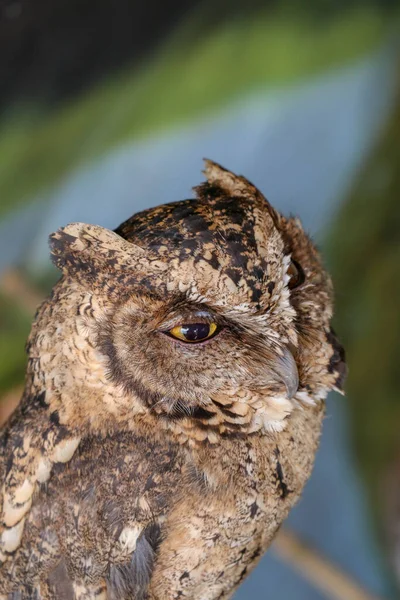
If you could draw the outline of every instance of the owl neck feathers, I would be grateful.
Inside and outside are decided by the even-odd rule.
[[[290,422],[292,413],[299,410],[303,412],[314,411],[316,405],[320,404],[325,399],[329,388],[321,388],[318,394],[313,395],[303,390],[296,393],[294,397],[290,399],[282,395],[271,395],[247,397],[245,402],[237,397],[220,396],[218,400],[214,398],[204,407],[199,407],[193,410],[190,415],[182,415],[178,418],[166,418],[164,413],[158,416],[164,429],[170,430],[180,443],[195,446],[199,443],[217,444],[221,439],[233,439],[253,435],[270,435],[284,431]]]

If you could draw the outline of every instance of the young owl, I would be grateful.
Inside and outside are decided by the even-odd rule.
[[[28,359],[25,391],[20,405],[1,432],[0,493],[0,597],[10,599],[109,600],[209,600],[229,598],[265,552],[310,475],[319,436],[327,391],[341,390],[345,371],[343,352],[329,324],[332,316],[331,284],[317,253],[297,219],[281,217],[250,182],[206,160],[206,182],[196,188],[196,198],[149,209],[133,216],[114,232],[92,225],[73,223],[50,236],[51,258],[63,275],[39,310],[27,345]]]

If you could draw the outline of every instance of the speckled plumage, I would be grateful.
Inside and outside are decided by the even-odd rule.
[[[331,285],[314,247],[296,219],[282,218],[250,183],[207,160],[207,182],[196,188],[196,198],[137,213],[114,232],[93,225],[72,224],[50,236],[52,259],[64,274],[39,310],[29,339],[26,387],[22,402],[1,433],[0,597],[14,600],[28,598],[149,600],[229,598],[257,562],[298,497],[311,471],[323,417],[323,400],[330,389],[340,390],[345,372],[343,353],[329,324],[332,314]],[[202,344],[185,344],[165,335],[170,328],[199,317],[216,321],[220,333]],[[290,286],[290,259],[300,265],[306,280],[296,287]]]

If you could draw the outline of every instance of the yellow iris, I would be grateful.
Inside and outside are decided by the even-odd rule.
[[[171,329],[168,333],[173,337],[185,342],[192,343],[198,343],[207,340],[215,334],[217,330],[217,324],[213,322],[209,323],[198,323],[182,324]]]

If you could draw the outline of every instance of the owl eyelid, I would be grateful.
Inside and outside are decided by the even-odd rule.
[[[207,324],[216,323],[219,329],[223,326],[220,322],[222,320],[215,315],[208,312],[202,311],[197,312],[188,314],[184,314],[184,313],[165,321],[159,325],[158,330],[165,333],[174,328],[175,327],[199,323],[203,323]]]

